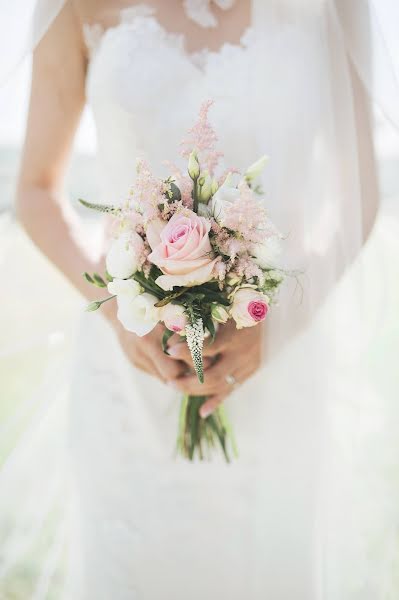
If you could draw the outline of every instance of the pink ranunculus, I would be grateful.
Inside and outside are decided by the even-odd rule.
[[[266,295],[251,288],[241,288],[235,293],[232,306],[230,312],[236,323],[237,329],[253,326],[264,320],[269,309],[269,299]]]
[[[161,309],[161,318],[164,322],[166,327],[170,330],[176,333],[184,332],[184,330],[188,322],[188,319],[183,306],[170,303]]]
[[[206,219],[187,209],[173,215],[169,222],[159,231],[157,224],[153,227],[149,224],[147,235],[153,251],[148,257],[149,261],[158,266],[164,274],[157,278],[156,282],[163,290],[171,290],[175,287],[186,286],[190,287],[204,283],[212,279],[212,273],[215,263],[219,259],[214,257],[209,238],[211,223]],[[158,243],[154,243],[157,234]]]

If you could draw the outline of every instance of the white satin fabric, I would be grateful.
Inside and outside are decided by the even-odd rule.
[[[83,316],[69,380],[68,417],[68,445],[76,494],[73,527],[68,536],[69,559],[64,597],[70,600],[107,600],[217,597],[283,600],[373,600],[394,597],[394,579],[389,569],[395,555],[391,536],[384,532],[389,550],[381,554],[372,554],[379,529],[370,527],[369,517],[380,499],[365,511],[357,492],[364,488],[362,476],[344,468],[337,455],[331,407],[369,394],[367,383],[351,375],[363,349],[359,278],[346,288],[349,327],[341,324],[335,309],[335,287],[345,269],[357,257],[376,210],[372,154],[368,137],[368,113],[362,87],[349,62],[342,25],[334,4],[321,0],[253,1],[253,22],[237,45],[226,44],[218,51],[187,54],[183,37],[168,33],[146,7],[120,11],[116,2],[112,9],[120,14],[120,23],[110,28],[104,23],[87,25],[85,33],[90,52],[86,92],[97,126],[99,171],[103,202],[123,200],[133,180],[137,156],[146,157],[157,174],[168,173],[162,160],[175,158],[180,139],[192,123],[203,100],[212,97],[216,101],[210,115],[226,155],[226,165],[244,168],[263,152],[271,157],[263,182],[271,217],[285,234],[285,267],[301,272],[298,285],[293,278],[282,292],[280,304],[268,319],[265,344],[266,362],[260,371],[233,394],[226,405],[239,444],[240,458],[228,467],[222,462],[188,464],[173,457],[179,399],[173,390],[132,368],[123,354],[111,329],[97,313]],[[64,529],[36,590],[36,599],[44,598],[59,557]],[[47,507],[32,503],[40,518],[63,490],[56,480]],[[40,468],[52,473],[55,467],[43,460]],[[352,345],[343,335],[349,328]],[[56,462],[56,454],[45,457]]]

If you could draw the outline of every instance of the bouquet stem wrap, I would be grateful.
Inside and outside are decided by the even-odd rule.
[[[209,458],[213,450],[219,445],[227,462],[231,462],[231,456],[238,457],[238,452],[233,433],[223,405],[219,406],[213,413],[204,419],[199,414],[200,407],[207,401],[207,396],[194,396],[184,395],[181,402],[179,421],[179,430],[177,442],[177,452],[185,458],[193,461],[197,455],[200,460]]]

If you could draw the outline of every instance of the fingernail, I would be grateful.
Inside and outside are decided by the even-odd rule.
[[[168,386],[175,390],[179,390],[180,389],[178,385],[175,381],[171,380],[170,380],[166,382]]]
[[[200,416],[204,419],[208,417],[213,412],[213,408],[211,407],[201,407],[200,410]]]
[[[179,356],[179,350],[178,346],[170,346],[172,347],[168,348],[168,352],[170,356],[175,357]]]

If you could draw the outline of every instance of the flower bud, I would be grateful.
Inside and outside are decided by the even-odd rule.
[[[196,151],[194,149],[189,156],[188,167],[188,172],[191,178],[191,179],[195,180],[198,179],[200,172],[200,167]]]
[[[210,176],[208,172],[206,171],[204,175],[199,180],[200,185],[200,189],[199,198],[200,202],[207,203],[209,200],[212,194],[211,185],[212,187],[212,181]]]
[[[170,330],[176,333],[184,333],[188,320],[184,307],[180,305],[170,303],[161,309],[161,318],[164,322],[166,327]]]
[[[250,166],[247,170],[244,176],[244,177],[247,182],[251,182],[255,179],[259,177],[264,169],[268,160],[268,156],[264,155],[257,161]]]
[[[212,307],[211,312],[212,318],[217,322],[223,324],[227,322],[229,318],[229,314],[226,308],[222,305],[218,304],[214,304]]]
[[[211,194],[213,195],[218,191],[219,187],[219,185],[216,179],[213,179],[211,183]]]

